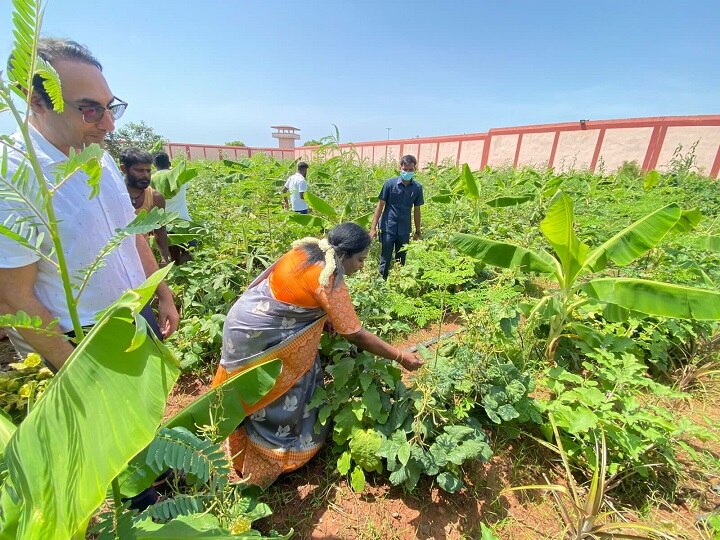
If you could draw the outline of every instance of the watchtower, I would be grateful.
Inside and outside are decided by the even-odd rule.
[[[271,129],[277,130],[272,133],[272,137],[279,139],[279,149],[295,149],[295,141],[301,139],[299,134],[300,128],[289,126],[271,126]]]

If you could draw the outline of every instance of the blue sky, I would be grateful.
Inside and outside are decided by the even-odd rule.
[[[380,140],[391,138],[485,132],[488,128],[592,119],[720,113],[720,2],[716,1],[487,1],[460,0],[403,2],[390,0],[297,2],[273,0],[198,0],[92,1],[48,0],[42,33],[68,37],[87,45],[102,62],[112,90],[131,105],[118,125],[143,120],[171,141],[216,144],[238,139],[252,146],[276,146],[269,125],[288,124],[301,128],[302,141],[327,135],[337,123],[342,141]],[[10,1],[0,3],[0,52],[4,60],[11,47]],[[6,114],[0,117],[0,133],[12,129]]]

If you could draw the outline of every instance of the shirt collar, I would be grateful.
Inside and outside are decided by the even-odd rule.
[[[30,139],[32,143],[39,161],[43,167],[50,165],[57,164],[65,161],[69,158],[47,140],[32,124],[28,124]],[[18,131],[14,137],[19,143],[24,149],[24,142],[21,135]]]
[[[397,183],[398,185],[403,184],[404,186],[403,182],[402,177],[398,175],[396,178],[397,178]],[[414,181],[414,177],[413,180],[412,178],[408,184],[405,185],[410,186]]]

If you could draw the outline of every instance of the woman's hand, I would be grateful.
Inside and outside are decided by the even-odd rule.
[[[402,351],[400,357],[398,361],[400,365],[409,371],[414,371],[420,368],[424,363],[422,359],[416,354],[404,351]]]
[[[328,336],[334,337],[336,334],[335,328],[329,319],[327,319],[324,324],[324,331],[330,335]]]

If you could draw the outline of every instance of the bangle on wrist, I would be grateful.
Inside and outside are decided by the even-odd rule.
[[[399,363],[400,363],[402,355],[402,351],[398,348],[397,349],[397,354],[395,358],[395,361]]]

